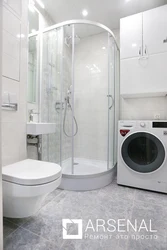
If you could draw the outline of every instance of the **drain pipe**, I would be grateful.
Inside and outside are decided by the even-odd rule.
[[[42,158],[42,136],[40,135],[35,136],[31,135],[27,135],[27,148],[28,146],[32,146],[36,147],[38,156],[38,160],[40,160],[41,162]]]

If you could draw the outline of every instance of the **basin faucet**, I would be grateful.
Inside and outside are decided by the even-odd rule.
[[[29,122],[33,122],[34,114],[40,114],[38,112],[34,112],[34,110],[32,109],[30,110],[29,111]]]

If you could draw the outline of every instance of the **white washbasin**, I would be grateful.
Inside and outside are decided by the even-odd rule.
[[[31,122],[33,123],[27,123],[27,134],[32,135],[38,135],[47,134],[51,134],[56,132],[56,124],[54,123],[37,123]]]

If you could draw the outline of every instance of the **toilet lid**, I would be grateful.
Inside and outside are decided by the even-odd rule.
[[[58,165],[54,163],[40,161],[28,159],[6,166],[2,168],[2,177],[4,181],[6,181],[22,185],[36,185],[45,184],[53,181],[57,179],[61,176],[61,167]]]

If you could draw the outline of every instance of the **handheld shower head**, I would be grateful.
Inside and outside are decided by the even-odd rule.
[[[70,85],[67,90],[67,94],[65,98],[65,102],[69,105],[70,105],[70,96],[72,92],[72,85]]]
[[[67,95],[70,95],[72,92],[72,85],[70,85],[70,86],[67,90]]]

